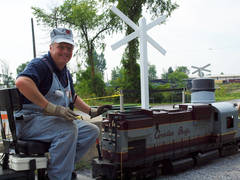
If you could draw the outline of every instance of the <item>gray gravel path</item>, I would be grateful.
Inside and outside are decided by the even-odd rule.
[[[158,180],[164,180],[162,179],[171,180],[240,180],[240,153],[238,153],[233,155],[217,159],[212,161],[205,165],[200,167],[196,167],[193,169],[186,170],[186,171],[181,173],[169,176],[164,176],[157,179]]]

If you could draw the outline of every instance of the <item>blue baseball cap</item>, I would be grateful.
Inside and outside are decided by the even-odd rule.
[[[72,44],[74,47],[74,43],[72,31],[70,29],[62,28],[56,28],[52,30],[50,34],[51,39],[51,43],[59,43],[64,42],[70,44]]]

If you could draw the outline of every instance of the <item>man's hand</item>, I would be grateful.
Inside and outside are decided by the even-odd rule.
[[[105,105],[101,106],[97,108],[91,108],[91,109],[89,113],[90,117],[93,118],[102,114],[111,109],[112,109],[112,105]]]
[[[44,109],[44,113],[45,115],[54,116],[59,116],[64,118],[68,120],[75,120],[78,115],[73,112],[73,111],[68,108],[61,106],[53,104],[49,102],[45,108]]]

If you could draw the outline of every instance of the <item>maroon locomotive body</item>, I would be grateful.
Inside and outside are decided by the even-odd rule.
[[[220,155],[223,156],[237,151],[239,142],[239,129],[238,124],[239,122],[237,109],[232,103],[222,102],[221,103],[199,104],[184,104],[180,105],[176,108],[169,110],[158,109],[144,110],[141,109],[124,112],[113,112],[108,114],[102,123],[102,159],[93,159],[93,177],[105,177],[102,179],[129,179],[132,177],[154,177],[165,172],[176,172],[189,167],[206,162]]]

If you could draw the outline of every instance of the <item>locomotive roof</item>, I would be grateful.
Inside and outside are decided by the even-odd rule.
[[[228,113],[232,112],[237,111],[237,110],[233,103],[227,102],[218,102],[214,103],[211,103],[211,107],[212,106],[216,109],[217,109],[218,112],[223,113]]]

